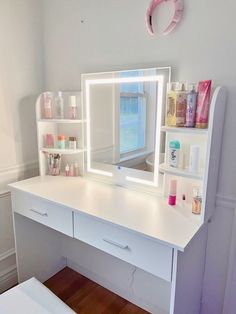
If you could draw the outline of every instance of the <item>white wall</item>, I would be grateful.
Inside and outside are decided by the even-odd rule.
[[[235,17],[236,3],[232,0],[227,1],[211,0],[185,1],[185,15],[183,21],[176,31],[169,36],[165,37],[158,36],[150,37],[145,28],[144,15],[150,0],[139,1],[135,0],[102,0],[98,1],[90,0],[43,0],[44,6],[44,46],[46,89],[80,89],[80,73],[132,68],[148,66],[173,66],[173,80],[179,79],[193,82],[203,79],[212,79],[215,85],[225,85],[228,90],[228,99],[223,141],[217,202],[217,213],[209,230],[208,254],[206,268],[207,278],[205,282],[203,310],[216,314],[221,313],[223,293],[225,288],[231,233],[231,224],[236,193],[236,169],[235,165],[236,143],[233,137],[236,113],[236,66],[235,57],[236,53],[235,30]],[[214,232],[218,227],[219,232]],[[221,259],[217,258],[222,254]],[[221,253],[220,248],[224,248]]]
[[[43,77],[41,19],[40,1],[35,0],[0,0],[0,49],[1,53],[0,58],[0,141],[1,145],[0,154],[0,292],[7,288],[11,285],[16,283],[16,272],[14,244],[10,200],[10,194],[3,192],[7,189],[6,184],[24,177],[31,176],[37,173],[37,163],[36,134],[34,104],[36,95],[43,89]]]

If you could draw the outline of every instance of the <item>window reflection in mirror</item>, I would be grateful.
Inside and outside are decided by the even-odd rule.
[[[161,158],[161,145],[162,139],[160,130],[160,126],[164,117],[163,106],[165,99],[165,88],[167,83],[170,79],[170,68],[155,68],[149,69],[89,74],[82,75],[83,95],[83,101],[86,113],[87,126],[86,130],[87,134],[87,168],[88,172],[117,178],[117,180],[127,181],[133,181],[156,186],[158,179],[158,164]]]

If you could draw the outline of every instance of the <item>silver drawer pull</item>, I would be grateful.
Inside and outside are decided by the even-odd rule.
[[[29,209],[33,212],[42,216],[46,216],[44,217],[48,216],[47,212],[42,212],[35,209],[31,209],[33,208]]]
[[[115,246],[116,246],[122,249],[128,249],[129,248],[128,245],[123,245],[112,240],[105,238],[103,238],[103,241]]]

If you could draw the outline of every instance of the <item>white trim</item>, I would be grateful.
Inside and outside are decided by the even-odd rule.
[[[231,240],[229,257],[228,268],[226,284],[225,291],[223,309],[223,314],[230,314],[235,312],[235,290],[236,286],[235,282],[236,274],[236,206],[233,220],[232,229],[232,233]]]
[[[1,262],[6,259],[14,255],[15,255],[15,249],[13,248],[1,254],[0,255],[0,262]]]
[[[6,175],[8,173],[17,172],[21,172],[27,170],[36,169],[34,168],[38,167],[38,160],[34,160],[27,162],[23,163],[8,167],[4,168],[0,168],[0,174],[2,175]]]
[[[6,269],[5,271],[1,272],[0,273],[0,293],[1,293],[13,286],[17,284],[17,270],[15,265]]]
[[[0,169],[0,191],[1,197],[6,197],[8,192],[7,185],[8,184],[12,182],[21,180],[25,178],[35,176],[33,175],[38,175],[38,160],[33,160],[28,162]]]
[[[10,191],[8,190],[4,190],[6,191],[0,191],[0,198],[10,197]]]
[[[236,203],[236,199],[232,197],[226,195],[218,194],[217,193],[216,200],[216,207],[220,208],[229,209],[236,209],[235,207]]]

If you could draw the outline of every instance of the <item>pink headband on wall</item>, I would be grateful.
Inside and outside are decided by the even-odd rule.
[[[181,20],[182,18],[184,8],[184,4],[183,0],[152,0],[146,14],[146,25],[148,30],[151,35],[155,34],[154,33],[152,22],[152,16],[157,6],[166,1],[170,1],[173,2],[175,8],[175,12],[171,22],[165,30],[164,29],[163,35],[167,35],[172,32]]]

